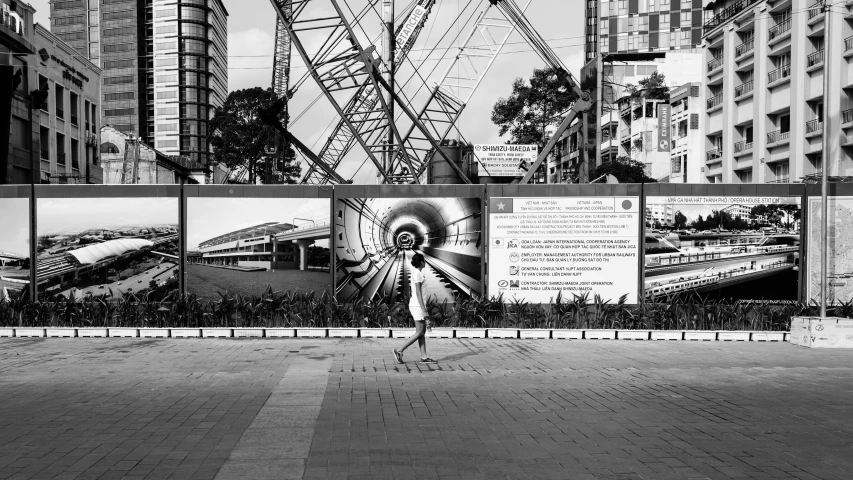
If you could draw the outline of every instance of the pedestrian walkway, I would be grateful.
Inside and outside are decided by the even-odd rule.
[[[422,366],[409,354],[404,365],[395,364],[389,352],[400,340],[342,339],[0,339],[0,478],[137,479],[383,479],[728,479],[735,478],[850,479],[853,465],[853,351],[811,350],[780,343],[482,340],[429,340],[430,355],[440,363]]]

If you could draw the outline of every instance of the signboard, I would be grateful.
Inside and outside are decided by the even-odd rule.
[[[671,144],[671,132],[670,128],[671,118],[671,110],[669,104],[658,104],[658,151],[669,152]]]
[[[478,164],[478,173],[480,177],[522,177],[538,157],[538,145],[476,144],[474,148],[474,154]]]
[[[423,20],[427,12],[426,9],[421,6],[416,6],[398,34],[396,41],[398,45],[397,56],[396,61],[401,61],[401,57],[404,53],[403,49]]]
[[[489,258],[489,295],[496,296],[502,293],[506,300],[522,299],[535,303],[547,303],[556,299],[558,292],[570,301],[576,295],[588,294],[591,301],[596,293],[606,300],[617,301],[621,295],[627,295],[627,303],[636,303],[638,299],[639,213],[639,197],[563,197],[495,198],[490,199],[489,224],[490,243]]]
[[[853,197],[849,196],[828,197],[828,276],[827,303],[835,306],[841,302],[849,302],[853,296],[853,237]],[[806,301],[820,301],[820,286],[822,281],[821,266],[821,225],[822,219],[821,198],[817,196],[809,196],[808,235],[809,246],[807,250]]]

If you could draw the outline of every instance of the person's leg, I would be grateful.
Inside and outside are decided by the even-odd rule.
[[[426,337],[425,333],[420,337],[418,338],[418,342],[422,359],[426,358],[428,357],[426,347],[426,343],[425,339]]]
[[[398,351],[401,353],[416,341],[417,341],[424,335],[425,331],[425,321],[414,321],[416,329],[415,333],[407,339],[405,344]]]

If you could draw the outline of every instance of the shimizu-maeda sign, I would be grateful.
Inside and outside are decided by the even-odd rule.
[[[538,145],[482,144],[475,144],[474,149],[474,155],[478,164],[478,177],[522,177],[538,157]]]

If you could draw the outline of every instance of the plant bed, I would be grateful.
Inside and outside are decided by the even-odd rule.
[[[660,331],[651,331],[651,340],[663,340],[680,341],[684,339],[684,331],[677,331],[664,330]]]
[[[124,338],[133,337],[138,337],[139,333],[137,328],[119,327],[118,327],[108,329],[109,337],[126,337]]]
[[[109,337],[107,328],[91,328],[81,328],[77,329],[78,337],[98,338]]]
[[[139,328],[139,336],[143,338],[170,338],[170,329],[166,328]]]
[[[171,337],[180,338],[201,338],[201,329],[197,328],[171,328]]]
[[[551,339],[551,329],[522,329],[519,331],[521,339]]]
[[[233,336],[233,330],[230,328],[203,328],[202,331],[202,338],[229,338]]]
[[[488,338],[505,339],[513,339],[518,338],[519,333],[519,329],[497,328],[488,328],[487,331]]]
[[[584,331],[577,329],[556,329],[552,331],[552,339],[567,340],[578,340],[583,339],[583,335]]]
[[[45,337],[45,330],[42,328],[15,328],[15,337]]]
[[[785,332],[751,332],[751,340],[757,342],[780,342],[784,341]]]
[[[360,338],[391,338],[390,329],[386,328],[359,328]]]
[[[690,341],[716,341],[717,337],[717,332],[713,331],[684,331],[684,339]]]
[[[56,338],[70,338],[77,337],[77,329],[69,327],[60,327],[56,328],[46,328],[46,336]]]
[[[328,336],[331,338],[358,338],[359,329],[355,328],[337,328],[331,329],[331,327],[328,331]]]
[[[455,331],[455,338],[460,338],[475,339],[486,338],[486,329],[472,328],[457,328]]]
[[[450,328],[433,328],[432,331],[427,330],[426,335],[427,338],[442,338],[447,339],[454,338],[454,329]]]
[[[256,327],[246,327],[242,328],[233,328],[233,336],[239,338],[255,338],[264,337],[264,328]]]
[[[15,329],[10,327],[2,327],[4,328],[0,328],[0,337],[14,337],[15,335]]]
[[[617,333],[617,338],[621,340],[649,340],[650,336],[650,331],[646,330],[618,330]]]
[[[325,338],[327,335],[327,329],[323,328],[297,328],[296,333],[297,337],[304,338]]]
[[[407,338],[414,334],[416,330],[413,328],[392,328],[391,331],[392,338]]]
[[[291,338],[296,337],[296,328],[265,328],[265,337],[270,338]]]
[[[717,336],[717,340],[722,341],[750,341],[750,332],[746,331],[719,331]]]
[[[592,340],[616,340],[616,331],[614,330],[594,329],[584,330],[584,338]]]

